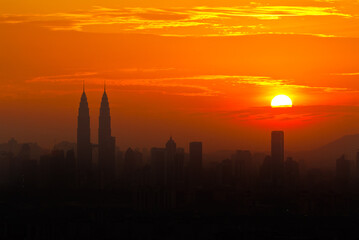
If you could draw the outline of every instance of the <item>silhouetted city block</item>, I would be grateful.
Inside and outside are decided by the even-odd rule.
[[[86,94],[83,90],[78,111],[77,128],[77,143],[63,141],[56,144],[52,150],[43,149],[35,143],[19,143],[14,139],[0,145],[0,194],[3,204],[0,210],[4,215],[0,223],[0,238],[9,239],[16,235],[18,239],[49,239],[53,236],[57,239],[74,239],[131,238],[146,239],[146,234],[139,231],[149,231],[156,225],[161,233],[165,227],[184,235],[167,235],[163,238],[184,239],[202,237],[207,240],[206,232],[216,232],[218,237],[224,236],[229,227],[250,235],[247,228],[254,228],[265,234],[251,238],[270,238],[272,220],[259,226],[251,222],[249,216],[272,216],[292,219],[301,218],[298,223],[305,227],[308,216],[358,216],[359,188],[359,153],[355,160],[356,170],[352,172],[354,159],[348,159],[344,156],[333,156],[332,162],[335,167],[331,169],[303,167],[301,159],[285,157],[284,131],[273,131],[267,143],[271,145],[270,152],[259,152],[246,150],[226,151],[222,154],[203,153],[203,142],[190,142],[188,152],[180,145],[179,147],[172,136],[159,147],[154,147],[140,151],[136,146],[123,149],[116,147],[116,142],[111,132],[111,118],[108,97],[105,89],[102,97],[99,117],[98,144],[92,144],[90,140],[90,120],[89,109]],[[186,225],[188,221],[199,230]],[[34,216],[34,221],[29,221],[29,216]],[[293,226],[284,221],[284,226]],[[13,228],[12,223],[21,224]],[[19,234],[13,229],[21,229]],[[192,232],[199,232],[195,237]],[[299,234],[303,229],[297,228]],[[298,239],[303,235],[297,234]]]
[[[191,142],[189,145],[189,153],[190,157],[189,162],[190,184],[194,186],[201,184],[202,174],[202,142]]]

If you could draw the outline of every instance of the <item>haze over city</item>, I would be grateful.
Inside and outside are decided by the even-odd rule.
[[[113,131],[121,148],[134,147],[148,147],[161,144],[171,133],[183,146],[191,139],[198,139],[207,143],[203,151],[238,148],[270,150],[267,140],[272,129],[281,129],[287,132],[287,149],[293,151],[317,148],[344,135],[358,133],[358,49],[358,2],[354,1],[242,1],[230,2],[182,1],[178,3],[166,3],[162,1],[127,1],[121,3],[109,0],[100,2],[92,1],[51,2],[35,1],[20,4],[16,1],[5,1],[2,5],[0,22],[1,44],[1,82],[0,105],[2,113],[0,141],[6,141],[13,136],[23,142],[35,141],[47,148],[62,140],[75,141],[75,125],[78,97],[85,79],[92,120],[91,124],[93,141],[97,140],[98,111],[104,79],[106,80],[111,101],[113,121]],[[280,94],[287,94],[293,101],[294,107],[289,111],[274,111],[270,107],[271,98]]]
[[[0,0],[0,239],[210,239],[358,239],[359,192],[359,0],[228,0],[189,0],[177,1],[149,0],[51,0]]]

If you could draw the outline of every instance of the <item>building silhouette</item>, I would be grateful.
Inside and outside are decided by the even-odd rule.
[[[271,136],[271,155],[274,161],[283,164],[284,160],[284,132],[282,131],[272,131]]]
[[[163,186],[165,183],[165,155],[166,149],[164,148],[151,148],[150,164],[151,166],[151,182],[153,186]]]
[[[239,186],[243,186],[249,184],[250,182],[250,178],[252,174],[252,155],[250,151],[246,150],[238,150],[232,155],[232,159],[234,166],[234,177],[236,182]]]
[[[285,184],[290,187],[293,187],[297,185],[299,181],[299,165],[297,161],[293,160],[293,158],[292,157],[288,157],[285,162],[284,167],[284,176]]]
[[[195,186],[193,185],[198,185],[201,183],[202,175],[202,142],[191,142],[189,145],[189,171],[190,181],[190,185]]]
[[[85,185],[89,182],[92,170],[92,147],[90,137],[90,122],[89,109],[87,99],[85,92],[84,88],[82,94],[78,112],[77,140],[77,150],[78,172],[78,179],[81,186]]]
[[[174,164],[174,174],[173,179],[174,177],[174,183],[176,187],[180,187],[184,185],[185,181],[185,173],[184,169],[185,155],[185,150],[182,148],[177,148],[176,151],[175,159]]]
[[[165,149],[165,184],[168,185],[172,185],[174,184],[175,168],[176,147],[176,144],[172,138],[171,136],[170,139],[167,141]]]
[[[220,173],[219,180],[221,185],[225,186],[229,186],[233,185],[233,175],[234,173],[233,162],[232,160],[227,158],[222,161],[219,167],[220,167]]]
[[[268,186],[272,185],[273,179],[273,164],[271,156],[267,155],[264,159],[260,168],[260,181],[263,186]]]
[[[134,183],[138,183],[138,181],[140,177],[138,174],[139,170],[142,166],[142,153],[137,150],[133,150],[132,148],[128,148],[124,155],[123,170],[122,174],[123,180],[121,180],[129,185],[133,185]]]
[[[351,164],[349,159],[348,161],[345,157],[345,155],[342,155],[341,157],[336,160],[336,179],[338,186],[342,188],[344,187],[348,187],[350,180],[351,169],[350,166]]]
[[[281,184],[283,179],[284,161],[284,132],[282,131],[272,131],[271,136],[271,160],[272,168],[273,174],[272,172],[273,180],[273,184],[276,185]]]
[[[109,103],[108,98],[106,91],[106,87],[105,86],[101,103],[99,120],[98,139],[98,161],[99,179],[99,183],[101,188],[105,186],[113,181],[115,177],[116,168],[115,167],[115,150],[116,152],[115,143],[115,138],[111,134],[111,120]]]
[[[355,170],[356,170],[355,173],[355,177],[358,182],[359,182],[359,152],[358,150],[356,154],[355,167],[356,167]]]

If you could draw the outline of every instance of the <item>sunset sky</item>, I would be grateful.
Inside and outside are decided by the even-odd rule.
[[[92,142],[97,144],[98,115],[104,83],[106,79],[112,118],[112,129],[119,148],[163,146],[171,134],[179,147],[186,147],[190,141],[203,141],[205,152],[223,149],[269,150],[270,130],[285,130],[286,148],[292,151],[315,148],[344,135],[359,133],[359,0],[292,0],[254,1],[184,0],[180,1],[156,0],[129,0],[125,1],[105,0],[1,0],[0,15],[0,142],[14,137],[20,141],[35,141],[47,148],[62,140],[75,142],[77,113],[82,90],[82,82],[85,81],[91,116]],[[273,97],[280,94],[288,95],[293,101],[293,108],[270,109],[270,103]]]

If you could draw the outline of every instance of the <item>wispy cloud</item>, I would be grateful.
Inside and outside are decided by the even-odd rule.
[[[340,92],[354,92],[351,89],[345,88],[322,86],[316,86],[304,85],[296,83],[292,80],[281,79],[277,79],[267,76],[248,76],[226,75],[206,75],[178,76],[178,72],[173,69],[117,69],[119,70],[104,72],[81,72],[72,74],[48,76],[41,76],[27,81],[27,83],[34,84],[38,83],[80,85],[84,80],[88,84],[94,86],[99,86],[106,82],[115,89],[122,91],[153,92],[158,92],[164,94],[188,96],[213,96],[226,95],[230,89],[251,85],[254,87],[272,89],[311,91],[327,93]]]
[[[359,115],[359,106],[355,106],[345,105],[341,106],[335,105],[312,105],[310,106],[296,106],[292,108],[288,108],[282,109],[267,107],[255,107],[243,109],[235,111],[219,111],[203,113],[203,114],[214,115],[223,118],[229,118],[234,119],[237,121],[269,121],[271,120],[283,122],[306,122],[315,121],[323,119],[334,118],[338,116],[345,117],[345,116],[349,117],[355,115]]]
[[[342,13],[333,7],[323,7],[301,6],[260,6],[254,5],[256,6],[252,6],[229,8],[220,8],[198,7],[190,11],[197,13],[199,17],[205,18],[222,17],[250,17],[260,19],[270,20],[277,19],[284,17],[307,16],[332,16],[351,17],[351,15],[349,14]]]
[[[323,86],[314,86],[295,84],[294,81],[289,80],[285,79],[274,79],[270,77],[266,76],[239,76],[217,75],[205,75],[203,76],[190,77],[189,79],[199,79],[216,80],[228,82],[229,84],[233,86],[242,84],[246,84],[259,86],[266,87],[276,87],[296,89],[312,89],[327,92],[350,91],[350,89],[346,88],[327,87]]]
[[[285,30],[279,31],[273,25],[269,24],[268,20],[272,21],[290,17],[329,17],[352,18],[351,14],[343,12],[332,6],[328,7],[308,6],[271,6],[256,4],[251,4],[247,6],[229,7],[209,7],[203,6],[188,8],[123,8],[117,9],[100,7],[96,7],[87,11],[80,11],[65,13],[41,14],[16,15],[12,14],[6,14],[0,15],[0,23],[30,23],[38,25],[54,30],[97,31],[104,31],[104,29],[115,32],[149,33],[162,35],[183,36],[190,35],[223,36],[256,34],[289,33]],[[305,32],[300,32],[300,34],[312,34],[328,36],[333,35],[322,32],[311,33]]]
[[[220,94],[220,92],[205,85],[195,84],[186,81],[186,83],[175,81],[178,78],[157,78],[153,77],[141,78],[126,78],[127,73],[132,73],[136,74],[141,73],[152,73],[156,71],[166,71],[171,69],[122,69],[109,73],[83,72],[63,75],[45,76],[37,77],[26,82],[29,83],[39,83],[62,84],[68,84],[77,85],[85,80],[87,84],[101,86],[106,80],[106,83],[116,90],[127,91],[134,91],[143,93],[146,92],[155,92],[163,94],[187,96],[214,96]],[[121,75],[125,73],[125,76]]]
[[[92,77],[93,76],[95,76],[99,73],[95,72],[76,72],[78,73],[71,74],[59,75],[47,76],[43,76],[37,77],[33,79],[27,81],[28,83],[41,82],[47,82],[54,83],[65,82],[67,83],[73,81],[83,81]]]
[[[336,74],[333,75],[344,76],[359,76],[359,73],[338,73]]]

